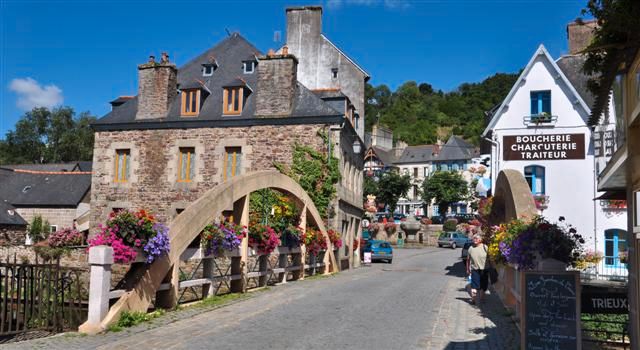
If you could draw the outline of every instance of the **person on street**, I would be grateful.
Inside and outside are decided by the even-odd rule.
[[[483,297],[485,292],[488,288],[489,278],[487,259],[487,248],[482,241],[480,235],[476,234],[473,237],[473,246],[469,248],[466,267],[467,275],[471,274],[471,291],[472,303],[479,304]]]

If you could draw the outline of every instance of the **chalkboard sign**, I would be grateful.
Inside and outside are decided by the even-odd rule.
[[[581,349],[579,296],[579,275],[575,272],[548,272],[533,271],[525,272],[522,281],[522,319],[523,323],[522,348],[528,350],[560,350]]]

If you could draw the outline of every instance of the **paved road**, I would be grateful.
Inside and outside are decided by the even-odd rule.
[[[249,299],[218,309],[194,315],[183,311],[179,320],[173,321],[171,316],[165,316],[162,326],[145,325],[125,332],[85,337],[62,336],[16,344],[6,348],[81,349],[326,349],[476,349],[515,349],[516,330],[494,297],[480,308],[471,307],[464,289],[464,268],[459,259],[460,249],[397,249],[393,264],[378,263],[331,277],[285,284],[260,293]]]

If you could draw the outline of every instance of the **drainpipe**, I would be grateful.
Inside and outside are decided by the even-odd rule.
[[[597,231],[598,233],[597,226],[597,200],[593,199],[593,222],[594,252],[597,252]],[[596,198],[597,188],[597,179],[598,175],[597,172],[595,151],[594,150],[593,159],[593,173],[592,171],[593,179],[593,189],[592,187],[593,193],[592,198]],[[590,129],[591,133],[590,138],[593,144],[594,133],[595,131],[595,127],[592,129]],[[599,265],[596,269],[596,280],[598,277],[599,271]]]

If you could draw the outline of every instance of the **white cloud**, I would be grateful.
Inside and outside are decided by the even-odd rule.
[[[392,9],[403,9],[409,7],[409,0],[327,0],[326,4],[328,8],[339,8],[344,5],[367,6],[371,6],[384,5],[384,7]]]
[[[43,86],[33,79],[29,77],[25,78],[17,78],[12,80],[9,85],[9,89],[18,95],[16,106],[19,108],[26,111],[33,109],[35,107],[43,107],[50,108],[62,104],[64,99],[63,97],[62,90],[55,85],[51,84],[52,85]]]

